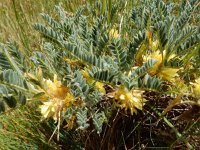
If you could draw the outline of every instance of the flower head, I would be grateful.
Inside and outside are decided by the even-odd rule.
[[[57,80],[57,75],[54,75],[54,79],[53,83],[49,78],[48,80],[44,79],[43,80],[44,90],[46,91],[46,95],[47,93],[50,97],[54,97],[60,99],[64,99],[66,95],[69,90],[69,89],[61,84],[61,83],[62,82]]]
[[[155,64],[148,70],[148,73],[152,76],[156,75],[158,77],[163,78],[161,79],[169,81],[173,82],[175,81],[175,77],[178,77],[178,73],[177,73],[180,69],[168,67],[164,66],[163,61],[166,52],[164,50],[163,55],[162,57],[162,54],[159,52],[161,51],[156,51],[154,52],[148,56],[144,56],[143,58],[145,62],[149,60],[150,59],[156,60]],[[174,57],[174,55],[172,55],[168,58],[170,59]]]
[[[109,37],[112,38],[119,38],[120,36],[118,32],[119,31],[115,29],[111,29],[109,33]]]
[[[56,75],[54,75],[54,81],[43,79],[43,85],[44,89],[43,90],[45,93],[46,94],[42,96],[43,98],[43,105],[40,106],[41,112],[41,113],[44,117],[45,118],[52,117],[55,119],[53,120],[58,120],[59,117],[59,113],[63,112],[61,111],[66,111],[71,105],[74,101],[75,99],[73,95],[72,95],[67,87],[61,84],[61,81],[58,81]],[[45,96],[45,100],[44,98]]]
[[[155,60],[156,61],[152,68],[151,67],[148,71],[149,74],[153,76],[154,74],[155,76],[160,69],[162,65],[162,60],[163,62],[162,54],[158,51],[156,51],[147,56],[143,56],[144,63],[145,62],[146,62],[151,59]]]
[[[131,114],[136,113],[137,113],[137,109],[138,109],[142,110],[145,100],[142,95],[143,93],[143,91],[139,90],[134,90],[130,91],[126,88],[121,86],[121,87],[118,88],[114,93],[114,98],[117,103],[117,105],[123,109],[128,110],[130,110]]]
[[[179,69],[167,67],[162,67],[158,73],[157,76],[158,77],[163,78],[161,79],[173,82],[175,81],[175,78],[179,76],[177,72],[179,71]]]

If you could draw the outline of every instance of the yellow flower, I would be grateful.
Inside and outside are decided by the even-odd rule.
[[[43,105],[40,106],[41,112],[41,113],[45,119],[46,118],[53,117],[53,119],[57,121],[59,117],[59,113],[63,112],[62,111],[66,112],[67,108],[69,108],[71,106],[75,99],[74,98],[70,93],[68,93],[66,98],[63,100],[61,99],[53,98],[46,102],[43,102]]]
[[[156,62],[148,71],[148,73],[152,76],[156,75],[158,77],[163,78],[161,79],[169,81],[173,82],[175,81],[175,77],[178,77],[178,73],[176,73],[180,70],[176,68],[165,67],[163,64],[163,60],[165,56],[165,50],[163,53],[163,57],[162,54],[158,51],[156,51],[154,52],[148,56],[143,56],[143,58],[144,62],[145,62],[151,59],[156,60]],[[176,55],[171,55],[169,58],[169,60],[173,58]]]
[[[84,70],[81,70],[81,72],[84,78],[86,79],[87,83],[91,85],[95,83],[95,88],[100,92],[103,94],[106,94],[105,87],[104,89],[104,84],[100,82],[96,81],[90,77],[88,72]]]
[[[67,124],[64,128],[66,127],[71,130],[72,128],[73,130],[73,128],[76,123],[76,115],[72,115],[67,121]]]
[[[61,83],[62,82],[57,80],[57,75],[54,75],[54,82],[52,82],[49,78],[48,80],[44,79],[43,78],[43,82],[44,88],[46,92],[49,96],[54,97],[61,99],[64,99],[68,91],[68,88],[62,85]]]
[[[99,91],[100,92],[103,94],[106,94],[105,87],[104,89],[104,84],[100,82],[96,82],[95,85],[95,86]]]
[[[158,51],[156,51],[147,56],[143,56],[144,63],[145,62],[146,62],[151,59],[155,60],[156,62],[151,69],[148,70],[148,73],[153,76],[154,74],[155,76],[160,69],[161,68],[163,59],[162,58],[162,54]]]
[[[133,116],[133,113],[137,113],[137,109],[138,109],[142,110],[145,100],[142,95],[144,91],[138,90],[134,90],[130,91],[126,88],[122,86],[118,88],[113,94],[114,94],[114,98],[117,103],[117,104],[121,109],[125,109],[125,111],[130,110],[130,111]]]
[[[111,29],[109,33],[109,37],[112,38],[119,38],[120,36],[118,32],[119,31],[115,29]]]
[[[57,116],[54,115],[56,115],[56,111],[58,106],[58,104],[54,104],[57,102],[55,101],[51,101],[47,102],[43,102],[43,105],[40,106],[41,112],[41,113],[45,119],[46,118],[53,116],[53,119],[54,117],[56,121],[57,120]]]
[[[162,78],[164,80],[165,80],[173,82],[175,81],[175,77],[178,77],[179,76],[177,72],[179,71],[179,69],[166,67],[162,67],[159,72],[158,72],[156,76]]]
[[[49,78],[48,80],[44,79],[43,80],[43,91],[46,94],[42,95],[43,101],[46,100],[40,107],[41,111],[41,114],[45,117],[43,118],[53,117],[53,119],[57,121],[60,115],[58,114],[61,113],[63,111],[65,111],[71,106],[75,99],[73,95],[70,92],[68,88],[62,85],[61,81],[58,81],[56,75],[54,75],[54,79],[53,83]]]
[[[70,93],[67,93],[67,94],[64,100],[64,104],[63,111],[66,111],[68,107],[69,108],[75,100],[74,96]]]

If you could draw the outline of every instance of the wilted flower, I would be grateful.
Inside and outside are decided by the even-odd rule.
[[[73,95],[70,93],[69,89],[61,84],[61,81],[58,81],[56,75],[54,75],[54,81],[43,79],[43,85],[44,89],[43,90],[45,93],[46,94],[41,97],[43,97],[43,105],[40,106],[41,112],[45,119],[46,118],[53,116],[54,120],[58,120],[59,115],[57,114],[63,111],[66,111],[68,107],[72,104],[75,99]],[[46,99],[44,99],[45,96]]]

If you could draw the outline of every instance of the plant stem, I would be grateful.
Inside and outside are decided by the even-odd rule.
[[[172,128],[172,129],[175,133],[177,137],[177,139],[179,139],[183,141],[190,150],[194,150],[193,146],[186,140],[183,136],[174,126],[166,117],[162,116],[162,114],[155,109],[156,108],[151,107],[159,116],[159,118],[160,116],[162,120],[163,119],[166,124],[171,128]]]

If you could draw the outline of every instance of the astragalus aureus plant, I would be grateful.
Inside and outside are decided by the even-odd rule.
[[[198,87],[198,80],[194,80],[199,76],[199,72],[191,72],[195,69],[198,70],[199,66],[195,65],[199,58],[195,55],[199,52],[199,27],[190,23],[191,16],[196,8],[196,2],[194,1],[184,3],[180,6],[170,3],[166,3],[156,0],[152,2],[147,0],[144,2],[126,2],[120,7],[121,1],[114,3],[111,11],[101,11],[102,6],[101,3],[87,3],[70,16],[60,5],[55,7],[57,14],[56,19],[47,14],[40,14],[47,24],[37,23],[33,25],[35,29],[41,33],[46,39],[42,49],[34,51],[31,57],[25,56],[14,47],[3,45],[1,47],[1,75],[0,75],[2,99],[0,105],[1,111],[5,111],[5,101],[9,107],[13,107],[17,105],[16,101],[18,98],[23,105],[26,101],[37,100],[41,101],[40,109],[43,119],[48,119],[53,118],[57,127],[55,129],[58,135],[61,130],[74,130],[82,135],[82,139],[87,149],[109,149],[130,148],[145,146],[165,146],[170,145],[173,147],[180,144],[185,145],[189,148],[194,148],[190,143],[190,139],[185,138],[182,134],[183,130],[180,119],[188,111],[199,107],[198,97],[196,93]],[[166,134],[163,130],[172,130],[175,135],[169,140],[164,140],[168,138]],[[127,7],[133,4],[135,6],[132,12]],[[177,108],[181,107],[181,111],[176,112]],[[144,136],[147,130],[149,136]],[[196,116],[191,119],[198,120]],[[193,128],[190,123],[188,128]],[[178,15],[175,11],[180,11]],[[176,143],[172,142],[177,139]],[[123,9],[117,9],[123,7]],[[64,129],[62,127],[68,127]]]

